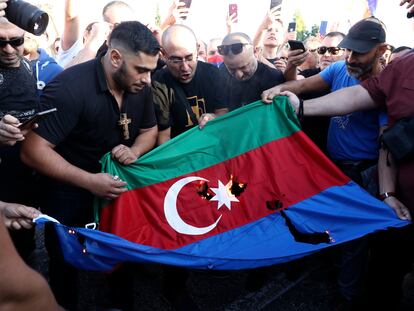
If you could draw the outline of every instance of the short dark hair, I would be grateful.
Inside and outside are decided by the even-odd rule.
[[[398,47],[393,50],[392,49],[392,54],[401,52],[402,51],[407,50],[411,50],[411,48],[407,46],[401,46],[399,47]]]
[[[129,21],[121,23],[114,28],[110,36],[109,41],[109,47],[115,48],[120,46],[129,52],[136,54],[140,52],[151,55],[157,55],[160,50],[160,46],[158,42],[149,29],[144,25],[137,21]]]

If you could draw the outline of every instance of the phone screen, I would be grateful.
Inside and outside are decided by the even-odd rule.
[[[188,8],[190,8],[192,1],[193,0],[180,0],[180,2],[184,2],[185,3],[185,7]]]
[[[301,41],[295,40],[288,40],[288,44],[289,44],[291,50],[296,50],[300,49],[304,51],[306,50],[303,43]]]
[[[232,20],[235,22],[237,22],[238,16],[238,8],[237,4],[229,4],[229,16],[235,15],[235,18]]]
[[[327,23],[329,22],[325,21],[321,21],[320,25],[319,32],[321,36],[325,36],[327,32]]]
[[[270,10],[271,9],[277,6],[281,5],[283,0],[271,0],[270,6]]]
[[[292,32],[296,31],[296,22],[291,22],[290,24],[289,22],[288,28],[288,32]]]
[[[18,126],[20,130],[21,129],[27,129],[32,127],[34,123],[38,122],[40,119],[48,115],[49,114],[57,111],[57,108],[53,108],[51,109],[39,112],[34,115],[27,120],[22,123]]]

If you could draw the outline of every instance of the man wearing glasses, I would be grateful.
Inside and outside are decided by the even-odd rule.
[[[162,39],[163,53],[167,64],[166,68],[159,70],[154,74],[152,82],[155,106],[157,113],[159,133],[158,136],[158,144],[161,144],[195,126],[199,125],[199,120],[207,114],[221,114],[227,112],[223,91],[223,85],[220,81],[219,73],[217,68],[210,64],[198,61],[197,56],[197,40],[192,30],[185,25],[175,24],[167,29],[163,34]]]
[[[220,74],[225,82],[224,87],[226,90],[226,101],[229,105],[229,109],[233,110],[240,107],[255,101],[260,100],[261,93],[273,85],[277,85],[285,81],[283,74],[280,70],[267,66],[257,60],[251,40],[245,33],[230,33],[223,40],[222,45],[218,46],[218,53],[223,56],[224,63],[220,67]]]

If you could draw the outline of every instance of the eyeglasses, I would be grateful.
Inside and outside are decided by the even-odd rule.
[[[248,43],[233,43],[235,44],[225,45],[221,45],[217,47],[217,49],[219,54],[224,56],[228,55],[230,51],[231,51],[233,55],[235,55],[239,54],[243,51],[243,47],[246,45],[251,45]]]
[[[322,46],[317,49],[318,54],[323,55],[328,51],[331,55],[338,55],[343,49],[336,47],[330,47]]]
[[[5,47],[9,44],[13,47],[17,47],[22,45],[24,42],[24,36],[9,40],[0,39],[0,48],[4,48]]]
[[[183,58],[175,57],[174,56],[172,57],[167,58],[167,61],[174,65],[180,65],[186,63],[191,62],[195,59],[193,54],[191,55],[189,55]]]

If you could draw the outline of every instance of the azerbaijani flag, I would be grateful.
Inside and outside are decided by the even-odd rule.
[[[100,231],[56,225],[64,254],[67,261],[82,269],[108,270],[121,262],[154,262],[203,269],[234,269],[251,268],[280,263],[301,257],[326,247],[361,237],[376,230],[402,226],[408,223],[400,220],[388,206],[371,196],[348,178],[320,151],[300,129],[296,116],[286,97],[279,97],[270,106],[257,101],[209,122],[203,130],[193,128],[145,155],[131,165],[125,166],[111,160],[108,154],[103,159],[103,171],[116,175],[128,183],[128,191],[112,202],[103,202],[100,211]]]

